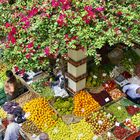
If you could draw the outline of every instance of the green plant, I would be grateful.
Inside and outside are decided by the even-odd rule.
[[[99,0],[87,0],[89,1],[81,0],[78,1],[74,0],[59,0],[61,1],[53,0],[29,0],[25,1],[17,0],[13,5],[5,4],[1,4],[0,7],[0,15],[1,13],[0,22],[3,36],[7,36],[7,40],[1,45],[5,48],[4,55],[5,61],[18,65],[20,68],[24,68],[28,70],[36,68],[42,68],[46,67],[49,63],[49,58],[56,58],[58,54],[65,55],[68,49],[73,48],[79,47],[87,49],[87,55],[93,56],[97,65],[102,58],[97,52],[97,50],[100,49],[107,43],[111,46],[115,44],[122,43],[126,44],[128,46],[133,46],[133,43],[140,43],[139,32],[139,8],[140,4],[138,0],[131,1],[131,0],[122,1],[118,0],[109,1]]]

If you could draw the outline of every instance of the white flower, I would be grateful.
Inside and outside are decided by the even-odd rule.
[[[108,75],[105,73],[103,73],[102,76],[105,77]]]
[[[97,79],[97,76],[95,75],[92,76],[94,77],[92,78]]]
[[[130,58],[127,60],[131,62],[133,60]]]

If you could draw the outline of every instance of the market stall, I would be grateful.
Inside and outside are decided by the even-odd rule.
[[[49,135],[50,140],[126,140],[138,134],[140,130],[140,102],[134,103],[132,99],[128,97],[127,92],[123,93],[123,87],[132,83],[140,86],[140,50],[139,45],[140,41],[139,36],[139,0],[132,1],[128,0],[112,1],[97,0],[93,1],[61,0],[33,0],[29,1],[0,1],[0,35],[0,113],[0,126],[7,125],[7,114],[12,114],[16,117],[15,122],[21,125],[21,135],[26,140],[35,140],[42,131]],[[5,75],[5,71],[10,69],[16,77],[28,90],[11,101],[7,101],[4,85],[6,79]],[[4,126],[0,131],[4,132]]]

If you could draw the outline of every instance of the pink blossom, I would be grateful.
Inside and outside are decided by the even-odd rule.
[[[92,12],[90,12],[86,15],[89,16],[91,18],[95,18],[96,17],[95,13],[91,11]]]
[[[55,8],[59,6],[60,4],[61,3],[55,0],[52,0],[52,7]]]
[[[46,53],[44,54],[48,56],[50,53],[50,48],[47,46],[44,51]]]
[[[16,27],[13,27],[11,31],[11,34],[16,34]]]
[[[27,47],[30,49],[30,47],[31,49],[34,45],[32,41],[31,43],[29,43]]]
[[[89,12],[93,10],[92,6],[85,6],[84,9],[85,11]]]
[[[11,24],[7,22],[5,25],[6,29],[7,28],[11,26]]]
[[[31,8],[33,9],[28,12],[28,17],[30,18],[37,14],[38,13],[38,9],[35,7],[33,8]]]
[[[29,52],[27,55],[26,53],[26,58],[29,59],[31,58],[31,54]]]
[[[95,10],[99,12],[101,12],[105,10],[105,8],[103,7],[97,7]]]
[[[91,20],[90,17],[88,17],[87,15],[82,18],[85,22],[87,24],[89,24]]]
[[[21,22],[26,22],[28,19],[28,17],[24,16],[21,20]]]
[[[24,29],[26,29],[30,27],[30,21],[26,21],[24,25],[21,27]]]
[[[61,8],[63,9],[61,10],[67,10],[71,8],[70,4],[65,4],[64,5],[63,4]]]
[[[60,14],[60,15],[57,20],[57,23],[60,25],[58,26],[62,26],[66,24],[65,23],[64,21],[66,16],[65,14]]]

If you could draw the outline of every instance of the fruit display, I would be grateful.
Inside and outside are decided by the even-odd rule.
[[[135,106],[126,106],[126,109],[129,115],[133,115],[132,116],[137,113],[140,112],[140,108],[134,105]]]
[[[103,90],[99,93],[90,94],[92,95],[92,96],[95,100],[96,101],[102,106],[103,106],[108,103],[112,101],[112,99],[110,95],[104,90]]]
[[[92,125],[93,126],[93,130],[94,134],[98,135],[101,134],[111,128],[115,124],[116,120],[116,119],[113,115],[102,110],[99,111],[91,113],[93,114],[89,116],[86,118],[86,121]]]
[[[106,106],[106,110],[113,114],[117,119],[117,121],[122,122],[127,118],[129,117],[129,115],[126,110],[125,107],[120,105],[121,104],[115,103],[111,105],[107,107]]]
[[[92,140],[93,136],[94,136],[93,131],[93,130],[92,126],[83,119],[83,121],[82,119],[79,123],[73,124],[72,124],[69,126],[70,130],[70,140]]]
[[[132,125],[133,123],[136,127],[140,127],[140,113],[139,113],[135,115],[131,118]]]
[[[116,84],[114,80],[110,80],[106,82],[103,84],[103,86],[105,89],[105,90],[109,92],[110,91],[116,88]]]
[[[136,126],[132,124],[131,120],[128,120],[124,122],[124,125],[130,129],[130,130],[134,132],[135,131],[137,131],[137,127]]]
[[[54,126],[45,131],[49,136],[50,139],[53,140],[70,140],[70,131],[69,126],[65,124],[62,120],[59,120],[57,124]]]
[[[124,96],[124,95],[119,89],[115,88],[116,89],[111,90],[109,93],[113,100],[116,100]]]
[[[0,118],[3,119],[7,117],[7,113],[1,108],[0,109]]]
[[[53,106],[57,111],[60,115],[65,115],[72,114],[73,110],[73,98],[72,97],[68,98],[64,98],[58,97],[53,104]]]
[[[123,106],[135,105],[135,103],[134,103],[125,97],[124,97],[117,102]]]
[[[127,129],[122,126],[115,126],[114,130],[113,128],[113,133],[115,137],[119,140],[121,140],[125,138],[126,137],[131,134],[131,131]]]
[[[23,94],[14,100],[14,101],[18,103],[21,107],[25,105],[24,104],[35,98],[39,97],[39,95],[35,93],[31,92],[26,92],[28,93]]]
[[[17,111],[15,109],[19,107],[21,109],[18,105],[20,105],[18,103],[14,102],[6,102],[3,106],[4,111],[5,111],[9,114],[13,114],[13,113]]]
[[[108,132],[104,133],[101,137],[101,140],[116,140],[115,136],[110,132]]]
[[[41,79],[37,81],[32,83],[31,86],[34,90],[42,96],[48,98],[46,99],[50,99],[54,97],[54,93],[52,89],[48,86],[48,79],[46,78],[42,79]]]
[[[26,132],[27,133],[38,135],[42,132],[37,128],[37,127],[32,121],[26,120],[22,125],[22,130]]]
[[[40,129],[43,131],[44,130],[47,128],[48,128],[54,125],[55,123],[56,125],[57,120],[56,122],[57,116],[53,110],[49,105],[46,99],[41,97],[37,98],[36,98],[26,103],[23,107],[23,108],[25,112],[30,114],[31,115],[27,118],[30,120]]]
[[[92,97],[88,92],[84,91],[81,91],[75,95],[74,98],[74,111],[73,111],[76,116],[80,116],[82,117],[87,116],[92,112],[97,110],[101,107],[100,106]]]

